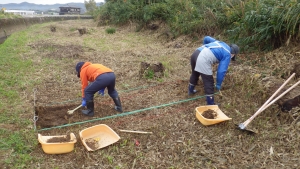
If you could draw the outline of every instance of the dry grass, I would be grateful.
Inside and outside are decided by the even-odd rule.
[[[231,65],[223,85],[222,93],[216,96],[216,101],[221,103],[221,110],[233,120],[208,127],[201,124],[195,117],[194,108],[200,105],[205,105],[205,99],[199,99],[158,109],[154,108],[138,114],[72,126],[54,130],[38,131],[44,135],[59,135],[71,132],[77,133],[86,127],[101,123],[109,125],[121,136],[121,140],[117,143],[104,149],[93,152],[87,152],[79,141],[76,145],[73,152],[62,155],[45,155],[39,145],[32,154],[37,160],[32,162],[28,168],[183,168],[299,168],[300,149],[299,120],[299,111],[295,109],[289,113],[282,113],[278,116],[279,108],[275,105],[267,109],[248,126],[259,131],[258,135],[249,135],[236,129],[234,124],[239,124],[247,119],[267,100],[271,93],[267,92],[262,83],[264,77],[273,76],[277,78],[286,77],[292,68],[292,63],[299,62],[299,57],[295,52],[299,51],[299,45],[292,49],[287,51],[283,48],[267,54],[241,54],[239,60]],[[79,21],[67,21],[49,24],[28,33],[37,40],[30,43],[32,50],[22,57],[33,60],[36,65],[43,65],[43,69],[33,74],[32,78],[40,81],[39,85],[35,87],[37,100],[33,100],[31,88],[24,92],[24,103],[31,103],[35,101],[38,106],[71,104],[75,105],[80,104],[80,84],[75,74],[75,64],[79,61],[88,61],[96,63],[101,63],[113,69],[117,77],[117,86],[126,111],[132,111],[186,99],[187,89],[190,72],[189,57],[196,48],[201,45],[201,41],[192,42],[188,37],[183,37],[173,40],[166,40],[161,32],[163,28],[154,32],[146,30],[141,32],[135,32],[135,26],[119,27],[114,34],[108,34],[104,31],[109,27],[97,27],[92,21],[83,20]],[[167,69],[164,77],[160,79],[149,79],[139,78],[139,66],[142,61],[150,63],[162,62]],[[97,98],[101,109],[109,111],[111,103],[109,98]],[[154,132],[150,135],[125,133],[117,132],[120,129],[147,131]],[[87,30],[88,34],[80,35],[76,29],[81,28],[83,24]],[[197,97],[203,95],[202,83],[199,82]],[[26,118],[31,118],[32,114],[25,112],[22,116]],[[80,116],[77,111],[76,119],[87,120],[87,118]],[[56,26],[56,32],[49,31],[51,26]],[[140,146],[136,145],[134,140],[139,140]],[[145,87],[135,90],[129,90],[140,87]]]

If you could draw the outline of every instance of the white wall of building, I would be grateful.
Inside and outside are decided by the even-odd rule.
[[[34,15],[37,14],[33,11],[18,10],[4,10],[5,13],[12,13],[16,15]]]

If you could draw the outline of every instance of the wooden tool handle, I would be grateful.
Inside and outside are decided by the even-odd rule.
[[[281,88],[278,88],[276,92],[264,103],[258,111],[262,111],[260,110],[264,109],[265,106],[274,98],[285,85],[295,76],[295,73],[294,73],[279,87]]]
[[[268,105],[270,101],[274,98],[285,85],[295,76],[295,73],[293,73],[281,86],[264,104],[260,107],[254,115],[253,115],[247,120],[243,123],[243,127],[246,128],[247,125],[258,115],[264,110],[265,110],[265,108],[269,107],[271,104],[269,105]],[[277,97],[276,100],[277,100],[284,95],[280,95],[280,97]],[[272,104],[275,103],[272,100]],[[288,92],[283,93],[285,94]]]
[[[72,111],[74,111],[80,108],[81,107],[83,106],[81,105],[77,107]]]
[[[298,85],[300,82],[299,80],[297,83],[292,86],[276,98],[273,100],[267,105],[263,107],[252,116],[246,121],[243,123],[245,128],[257,115],[258,115],[267,108],[274,103],[283,96]]]
[[[152,134],[152,132],[136,131],[128,130],[119,130],[122,132],[136,133],[141,134]]]

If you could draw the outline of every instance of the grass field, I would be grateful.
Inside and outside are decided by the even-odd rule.
[[[216,94],[216,102],[221,103],[220,109],[233,120],[211,126],[204,126],[195,118],[195,108],[206,104],[201,80],[197,87],[197,94],[191,97],[187,97],[187,89],[190,73],[189,57],[195,49],[201,45],[202,39],[196,40],[183,36],[173,40],[168,38],[161,27],[158,31],[145,30],[135,33],[135,25],[129,25],[122,27],[105,26],[99,27],[91,20],[74,20],[34,25],[27,29],[13,34],[0,46],[0,146],[0,165],[9,168],[145,168],[293,168],[300,168],[299,139],[299,111],[297,107],[288,113],[280,113],[280,108],[275,104],[271,106],[253,121],[250,127],[260,132],[253,136],[236,129],[234,125],[245,121],[265,102],[272,93],[267,89],[271,85],[264,80],[268,77],[283,81],[289,75],[295,63],[299,62],[299,45],[284,47],[268,53],[242,53],[236,62],[231,64],[220,93]],[[58,123],[65,118],[64,112],[81,104],[80,83],[75,73],[75,64],[79,61],[89,61],[95,63],[101,63],[113,69],[117,77],[117,89],[121,98],[125,114],[118,114],[113,108],[113,101],[107,96],[95,98],[96,112],[95,117],[84,117],[78,109],[72,116],[68,116],[64,124]],[[120,135],[121,139],[116,143],[103,149],[88,153],[81,143],[78,133],[83,129],[97,124],[107,124]],[[74,151],[66,154],[54,155],[45,154],[37,139],[37,134],[50,135],[64,135],[73,132],[77,138]],[[151,72],[141,74],[141,62],[154,63],[160,62],[165,68],[163,76],[157,77]],[[121,133],[120,129],[147,131],[154,134],[143,134]],[[52,126],[42,127],[40,121],[51,117]],[[78,33],[78,29],[83,27],[87,28],[87,33],[82,35]],[[47,110],[45,114],[36,114],[37,107]],[[51,32],[50,27],[56,27],[56,32]],[[296,78],[289,83],[295,83]],[[114,33],[107,32],[114,29]]]

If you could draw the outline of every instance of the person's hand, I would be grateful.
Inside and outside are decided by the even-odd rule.
[[[221,85],[216,84],[218,85],[215,86],[216,90],[220,91],[219,90],[221,89]]]
[[[105,92],[104,94],[105,90],[105,88],[104,88],[100,90],[99,89],[98,94],[104,96]]]
[[[84,98],[82,98],[82,105],[81,103],[82,107],[84,107],[86,106],[86,99]]]

